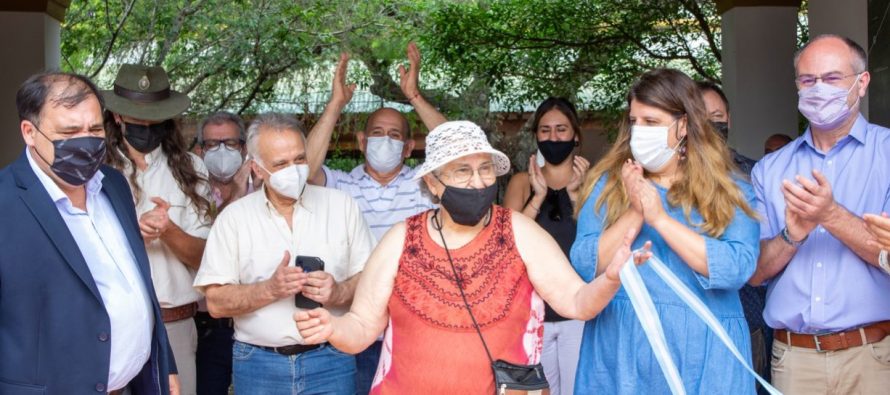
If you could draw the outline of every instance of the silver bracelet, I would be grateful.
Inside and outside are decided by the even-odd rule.
[[[889,256],[888,250],[884,250],[882,249],[879,254],[879,265],[886,273],[890,274],[890,259],[888,259],[888,254]]]

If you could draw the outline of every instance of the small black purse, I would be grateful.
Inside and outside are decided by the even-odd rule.
[[[549,386],[541,364],[529,365],[520,365],[501,360],[493,360],[484,338],[463,290],[460,277],[457,272],[451,257],[441,229],[441,224],[436,223],[438,209],[434,217],[434,225],[438,230],[458,288],[464,303],[490,362],[494,377],[496,395],[517,394],[549,395]]]

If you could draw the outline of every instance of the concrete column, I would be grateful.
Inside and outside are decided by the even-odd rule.
[[[763,156],[763,144],[767,137],[775,133],[784,133],[796,138],[798,132],[797,111],[797,94],[794,82],[793,55],[796,48],[796,28],[798,7],[795,2],[779,1],[782,5],[764,6],[759,2],[741,2],[757,4],[745,5],[732,4],[722,10],[722,84],[730,103],[731,125],[729,144],[745,156],[757,159]]]
[[[847,37],[855,41],[868,51],[869,23],[868,17],[869,13],[869,0],[846,0],[842,1],[832,0],[809,0],[808,5],[808,21],[810,38],[822,34],[835,34]],[[860,111],[867,119],[869,116],[869,94],[861,99]]]
[[[15,95],[19,87],[30,75],[48,69],[58,69],[60,64],[60,22],[44,12],[12,12],[0,11],[0,37],[4,37],[4,44],[0,46],[0,82],[0,124],[3,128],[0,132],[0,167],[6,166],[20,155],[24,146],[19,127],[19,121],[15,104]]]

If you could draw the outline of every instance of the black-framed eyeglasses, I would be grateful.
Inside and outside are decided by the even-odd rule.
[[[222,144],[231,149],[241,149],[244,141],[238,138],[230,138],[228,139],[207,139],[202,141],[201,146],[206,150],[214,149]]]
[[[831,72],[818,76],[807,74],[800,75],[795,78],[796,83],[800,86],[805,87],[810,87],[814,85],[819,81],[829,85],[838,85],[844,80],[848,78],[860,75],[862,73],[856,73],[845,75],[840,72]]]

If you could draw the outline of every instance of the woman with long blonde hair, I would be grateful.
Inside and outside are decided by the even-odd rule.
[[[653,241],[652,251],[708,306],[728,332],[741,352],[750,360],[750,337],[737,291],[754,272],[759,251],[759,226],[752,208],[753,190],[732,163],[728,149],[709,123],[704,103],[694,81],[680,71],[669,69],[656,69],[643,74],[630,88],[627,99],[628,109],[615,143],[607,154],[587,175],[580,199],[577,236],[571,251],[571,263],[586,282],[592,280],[606,268],[598,262],[608,262],[629,230],[638,229],[633,248],[641,247],[646,240]],[[635,394],[640,393],[668,393],[669,389],[623,287],[598,317],[586,323],[575,387],[577,393]],[[754,380],[703,323],[648,266],[642,266],[639,271],[651,294],[663,326],[670,351],[689,393],[754,393]]]

